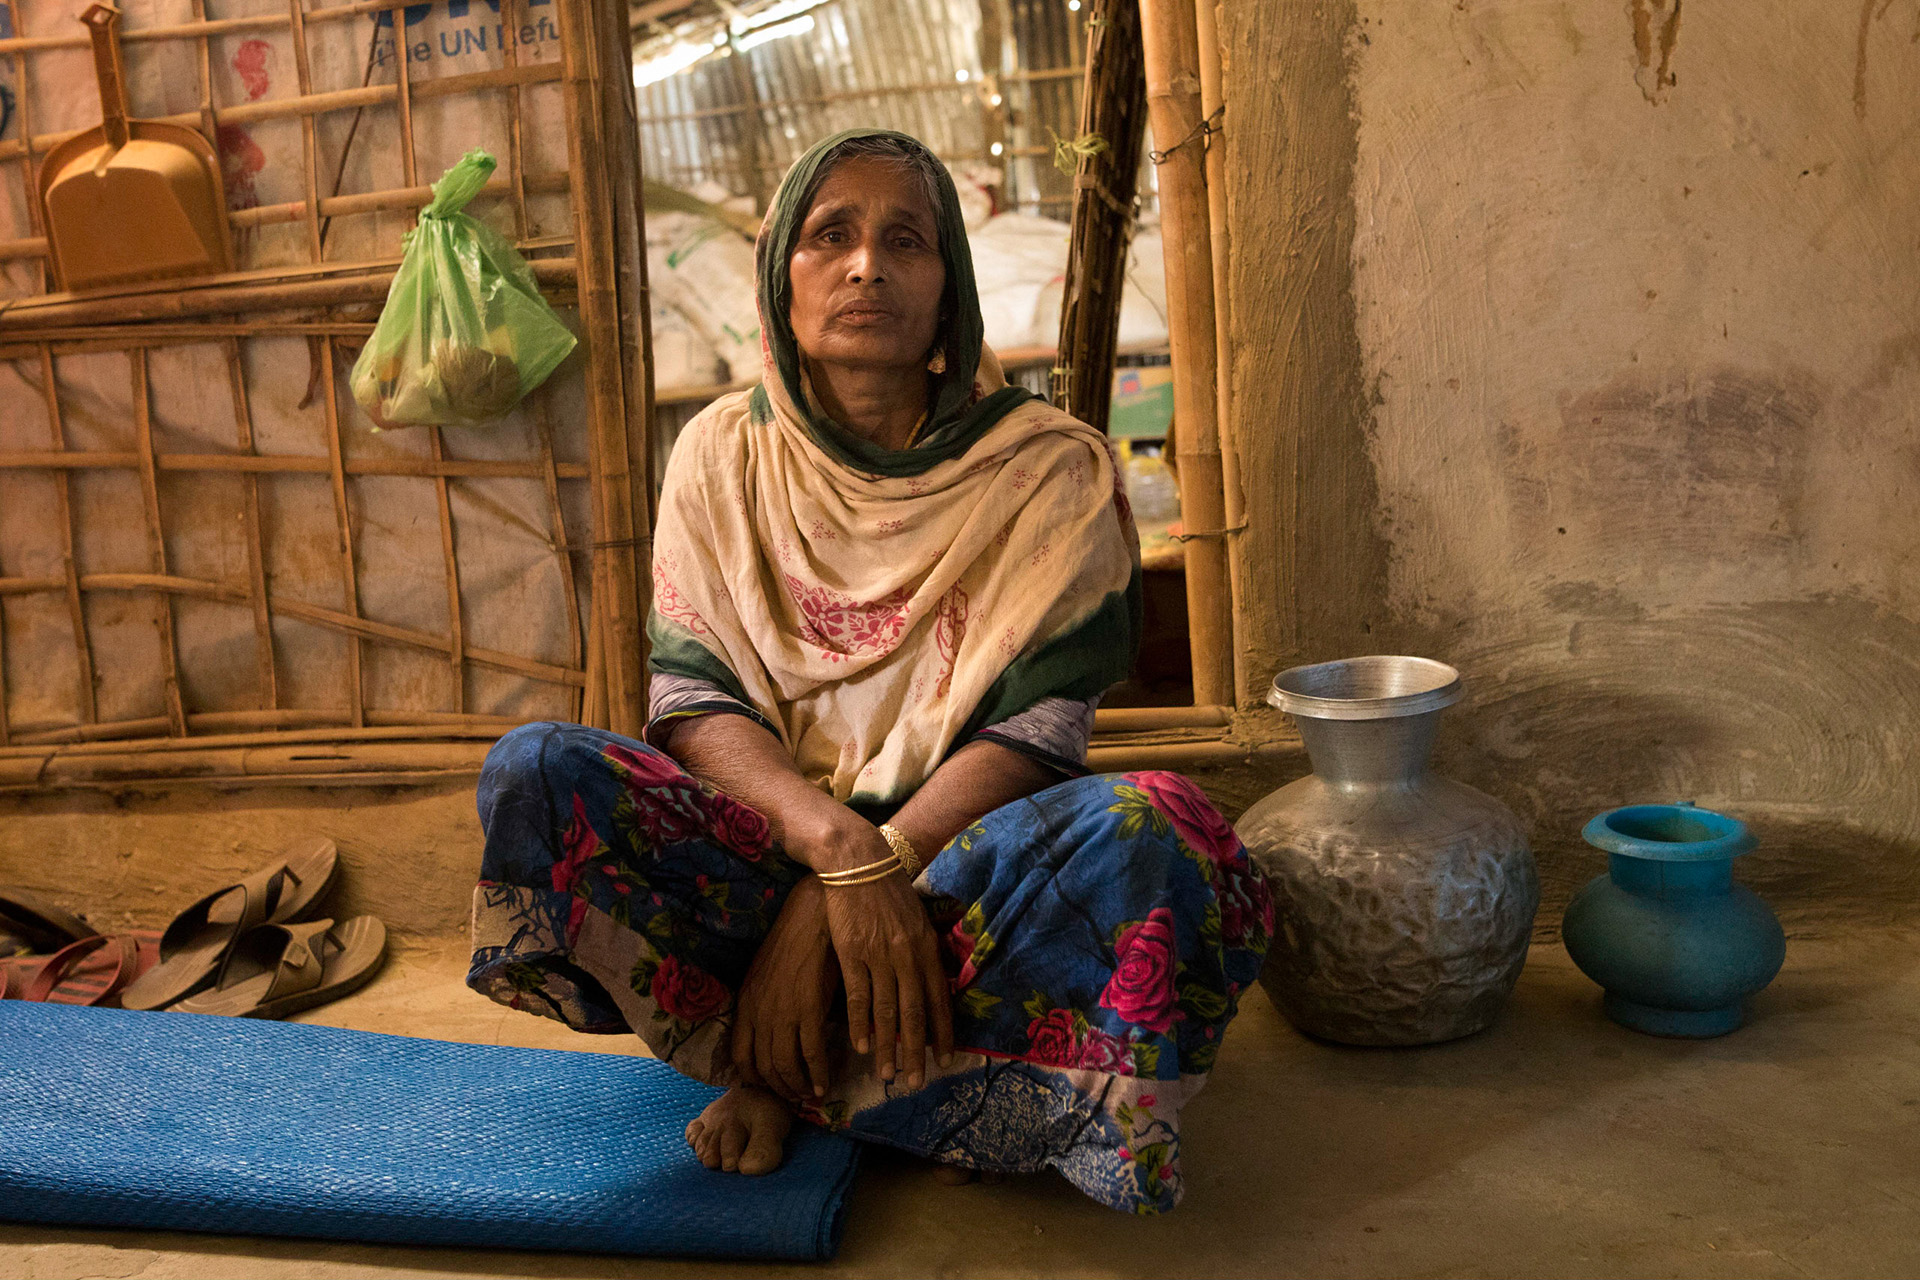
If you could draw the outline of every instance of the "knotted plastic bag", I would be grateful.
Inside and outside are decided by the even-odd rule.
[[[546,379],[569,353],[577,341],[540,295],[530,267],[505,238],[462,211],[497,167],[493,156],[476,148],[452,166],[433,187],[433,198],[403,242],[403,258],[375,329],[353,368],[350,384],[354,397],[379,428],[421,425],[477,425],[499,418]]]

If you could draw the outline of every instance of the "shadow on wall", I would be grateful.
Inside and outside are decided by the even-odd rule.
[[[1640,618],[1559,618],[1552,633],[1500,639],[1487,636],[1499,620],[1408,642],[1409,649],[1454,661],[1467,677],[1468,697],[1442,729],[1436,767],[1501,798],[1520,814],[1532,832],[1543,880],[1542,932],[1551,937],[1570,894],[1606,868],[1603,855],[1585,845],[1578,832],[1593,813],[1629,802],[1691,800],[1749,821],[1761,843],[1737,868],[1742,880],[1771,899],[1790,930],[1802,936],[1839,931],[1858,923],[1909,919],[1920,902],[1920,793],[1911,775],[1920,715],[1920,626],[1856,601],[1832,600],[1655,614]]]

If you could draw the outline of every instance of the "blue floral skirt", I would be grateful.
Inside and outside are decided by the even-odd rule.
[[[1232,829],[1189,780],[1158,771],[1073,779],[991,812],[951,840],[917,883],[946,954],[954,997],[955,1055],[946,1069],[929,1058],[927,1083],[917,1091],[883,1081],[837,1032],[835,1086],[802,1117],[863,1139],[966,1167],[1015,1173],[1053,1167],[1091,1197],[1118,1209],[1147,1213],[1169,1210],[1182,1195],[1178,1112],[1205,1082],[1240,994],[1259,974],[1274,920],[1268,894]],[[486,846],[474,904],[472,987],[509,1006],[544,1014],[585,1032],[638,1033],[654,1055],[694,1078],[724,1086],[733,1080],[729,1041],[734,994],[803,867],[781,856],[760,813],[690,776],[665,754],[621,736],[572,724],[531,724],[512,731],[488,755],[477,793]]]

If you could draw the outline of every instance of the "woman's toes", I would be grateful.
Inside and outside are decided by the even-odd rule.
[[[736,1119],[727,1123],[721,1132],[719,1146],[722,1168],[729,1172],[738,1170],[743,1152],[747,1149],[749,1134],[745,1124]]]
[[[783,1154],[784,1131],[763,1126],[753,1130],[745,1149],[738,1161],[738,1172],[744,1175],[755,1176],[770,1173],[780,1165]]]

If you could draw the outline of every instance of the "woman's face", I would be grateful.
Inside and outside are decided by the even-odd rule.
[[[809,360],[859,369],[924,369],[936,336],[945,278],[934,213],[919,177],[900,164],[872,157],[851,157],[836,164],[822,181],[802,223],[789,263],[791,287],[790,321],[800,349]]]

